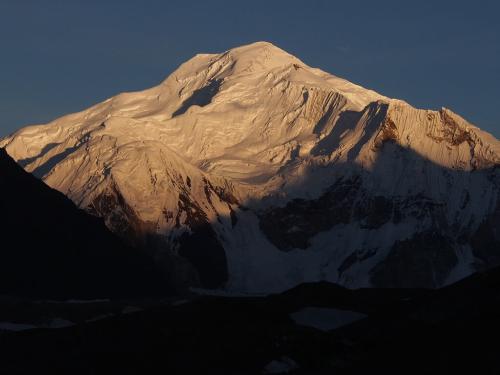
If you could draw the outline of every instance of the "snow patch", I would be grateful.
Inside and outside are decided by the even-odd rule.
[[[299,367],[297,363],[292,359],[287,357],[281,357],[280,359],[274,360],[267,364],[264,369],[263,374],[285,374],[295,370]]]
[[[357,312],[350,311],[331,308],[326,308],[308,307],[289,315],[297,324],[315,328],[324,331],[328,331],[336,329],[367,317],[367,315]]]
[[[21,331],[34,329],[39,328],[38,326],[30,324],[19,323],[7,322],[0,322],[0,331]]]

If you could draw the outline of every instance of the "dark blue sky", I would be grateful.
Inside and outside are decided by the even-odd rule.
[[[433,108],[448,107],[500,138],[500,5],[495,1],[315,1],[309,0],[253,1],[81,0],[0,0],[0,136],[28,124],[46,122],[61,115],[83,109],[119,92],[148,88],[160,82],[181,63],[197,53],[223,51],[235,46],[259,40],[269,40],[307,63],[389,96],[403,99],[418,107]]]

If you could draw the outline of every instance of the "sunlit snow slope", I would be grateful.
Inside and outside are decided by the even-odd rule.
[[[103,216],[109,228],[149,252],[173,276],[179,286],[192,285],[246,292],[266,292],[282,290],[301,282],[324,279],[348,286],[436,287],[453,281],[479,269],[500,263],[499,205],[500,177],[500,142],[449,110],[432,111],[415,109],[403,101],[391,99],[309,66],[270,43],[259,42],[216,54],[200,54],[183,64],[160,85],[141,92],[120,94],[79,113],[68,115],[45,125],[27,127],[4,139],[0,143],[17,162],[93,214]]]

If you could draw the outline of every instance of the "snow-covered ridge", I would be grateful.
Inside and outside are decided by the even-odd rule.
[[[185,283],[194,279],[210,280],[210,287],[222,285],[235,291],[256,292],[282,289],[298,282],[325,279],[351,286],[372,285],[370,272],[387,257],[393,247],[418,233],[437,228],[455,241],[464,233],[471,238],[485,217],[494,212],[498,199],[497,168],[500,162],[500,142],[449,110],[433,111],[416,109],[402,101],[389,98],[307,65],[297,58],[269,43],[258,42],[217,54],[200,54],[183,64],[158,86],[144,91],[120,94],[84,111],[57,119],[46,125],[27,127],[0,141],[0,145],[25,168],[68,196],[80,206],[105,218],[108,227],[139,244],[147,236],[155,235],[155,257],[168,263],[182,263],[173,271]],[[340,201],[337,191],[352,194],[352,203],[337,209],[349,212],[348,218],[330,216],[329,224],[318,232],[307,227],[314,206],[293,203],[293,199],[323,200],[333,207]],[[453,267],[460,271],[445,271],[447,277],[460,277],[474,269],[474,257],[468,244],[462,244]],[[182,246],[203,247],[206,243],[194,241],[200,233],[211,238],[206,250],[188,251]],[[374,205],[377,214],[361,209],[362,205]],[[396,219],[395,210],[404,211],[401,220]],[[207,251],[218,255],[204,259]],[[377,249],[371,257],[369,246]],[[297,224],[289,224],[288,214]]]

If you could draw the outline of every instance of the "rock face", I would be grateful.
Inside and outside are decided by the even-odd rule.
[[[391,99],[314,68],[269,43],[259,42],[222,53],[197,55],[177,69],[161,85],[141,92],[121,94],[82,112],[63,117],[46,125],[27,127],[0,141],[20,165],[72,199],[79,206],[104,219],[109,229],[144,249],[172,275],[173,283],[246,292],[276,292],[305,281],[327,280],[351,287],[374,286],[416,286],[437,287],[498,263],[496,223],[500,186],[500,142],[447,109],[436,111],[415,109],[403,101]]]
[[[87,299],[121,297],[144,297],[159,296],[169,292],[167,279],[163,277],[150,258],[144,254],[127,246],[107,229],[101,219],[92,216],[79,209],[61,193],[50,188],[39,180],[27,173],[12,160],[4,150],[0,148],[0,295],[56,299]]]

